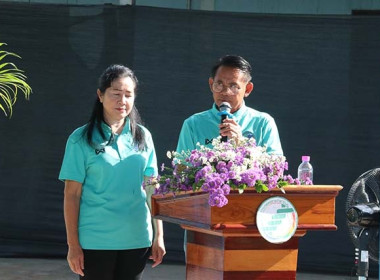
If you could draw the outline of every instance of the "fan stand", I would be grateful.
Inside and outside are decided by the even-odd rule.
[[[357,272],[358,280],[365,280],[368,278],[369,262],[369,252],[368,254],[370,235],[370,230],[367,228],[363,228],[363,229],[358,237],[359,239],[359,250],[357,258]]]

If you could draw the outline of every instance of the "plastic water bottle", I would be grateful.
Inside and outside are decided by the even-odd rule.
[[[310,163],[310,156],[302,156],[302,163],[299,165],[298,170],[298,178],[302,186],[307,184],[309,185],[312,184],[313,178],[313,168],[311,164]]]

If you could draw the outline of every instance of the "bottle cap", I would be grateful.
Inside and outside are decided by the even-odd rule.
[[[310,156],[302,156],[302,161],[310,161]]]

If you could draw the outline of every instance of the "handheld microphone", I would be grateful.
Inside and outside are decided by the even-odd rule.
[[[228,102],[222,102],[219,107],[219,109],[221,117],[221,123],[223,123],[223,120],[226,119],[229,114],[230,114],[231,106]],[[221,142],[225,142],[227,141],[227,136],[222,136]]]

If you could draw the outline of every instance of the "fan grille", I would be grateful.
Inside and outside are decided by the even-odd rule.
[[[348,194],[346,204],[346,214],[352,206],[364,203],[375,203],[379,205],[380,197],[380,168],[375,168],[368,171],[359,176],[359,177],[353,184]],[[378,227],[370,227],[369,230],[370,230],[369,253],[370,259],[378,263],[379,257],[379,232]],[[364,227],[350,225],[348,221],[347,223],[350,237],[355,247],[359,249],[359,236]]]

